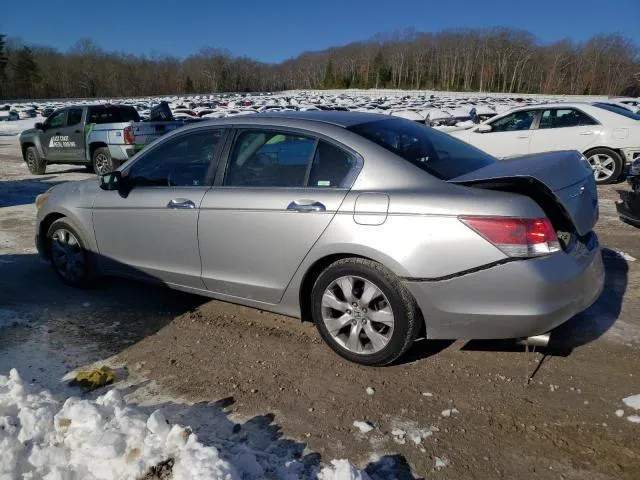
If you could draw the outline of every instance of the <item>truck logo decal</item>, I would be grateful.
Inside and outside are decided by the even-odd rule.
[[[52,136],[49,143],[49,148],[72,148],[76,147],[76,143],[69,140],[69,136]]]

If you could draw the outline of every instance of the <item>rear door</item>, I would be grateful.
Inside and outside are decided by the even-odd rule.
[[[144,153],[123,173],[133,185],[132,191],[125,195],[117,191],[100,190],[95,200],[93,213],[94,227],[102,267],[109,272],[159,281],[178,286],[184,286],[202,289],[200,254],[198,248],[198,217],[202,200],[210,185],[221,149],[225,132],[222,128],[209,127],[183,133],[170,138]]]
[[[535,117],[537,113],[536,110],[521,110],[507,115],[490,123],[492,128],[491,131],[483,133],[476,128],[471,131],[469,138],[469,143],[494,156],[500,158],[510,157],[529,153],[529,144]]]
[[[530,146],[530,153],[560,150],[576,150],[583,152],[596,141],[599,123],[588,115],[576,108],[550,108],[542,111],[538,128],[532,132]]]
[[[226,169],[202,201],[198,226],[203,282],[209,290],[222,294],[270,303],[279,302],[289,282],[305,256],[333,218],[350,187],[361,161],[354,153],[327,140],[315,138],[313,134],[293,130],[264,128],[239,129],[230,148]]]
[[[85,162],[84,152],[83,115],[84,109],[81,107],[74,107],[67,110],[67,116],[65,126],[59,130],[60,136],[59,142],[64,146],[60,149],[61,160],[72,162]]]

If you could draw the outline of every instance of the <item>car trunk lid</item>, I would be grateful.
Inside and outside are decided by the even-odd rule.
[[[591,169],[578,151],[556,151],[513,158],[508,160],[503,160],[450,180],[453,183],[476,187],[509,191],[529,195],[540,203],[552,222],[556,225],[557,215],[548,208],[549,200],[553,199],[562,212],[563,216],[570,220],[577,234],[581,236],[588,234],[596,224],[598,217],[598,205],[596,183]]]

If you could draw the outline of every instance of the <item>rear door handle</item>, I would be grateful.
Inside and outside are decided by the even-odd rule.
[[[287,210],[291,211],[306,212],[322,212],[326,211],[325,205],[320,202],[316,201],[302,200],[294,200],[287,206]]]
[[[167,205],[167,208],[176,209],[194,209],[196,204],[192,201],[187,199],[178,198],[178,199],[171,199]]]
[[[515,138],[522,139],[526,139],[530,137],[530,135],[519,135]]]
[[[583,131],[585,132],[580,132],[580,135],[585,135],[585,136],[589,135],[593,135],[594,132],[592,131]]]

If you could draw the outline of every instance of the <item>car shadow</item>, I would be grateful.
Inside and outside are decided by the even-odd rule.
[[[49,175],[31,179],[0,181],[0,208],[16,206],[20,205],[33,204],[37,195],[41,194],[55,185],[63,182],[62,180],[58,181],[53,181],[57,177],[53,175]]]
[[[556,356],[569,356],[574,349],[592,342],[604,335],[616,322],[621,312],[624,295],[627,289],[629,267],[627,261],[619,253],[607,248],[602,248],[602,254],[605,270],[605,284],[603,292],[593,305],[583,312],[576,315],[563,324],[551,331],[549,346],[543,348],[537,347],[536,350]],[[527,347],[517,344],[515,340],[508,339],[504,340],[472,340],[463,345],[462,350],[483,351],[525,351]]]
[[[431,340],[424,338],[418,338],[412,345],[406,353],[399,359],[392,364],[397,365],[403,365],[425,359],[440,353],[452,345],[456,341],[452,340]]]

